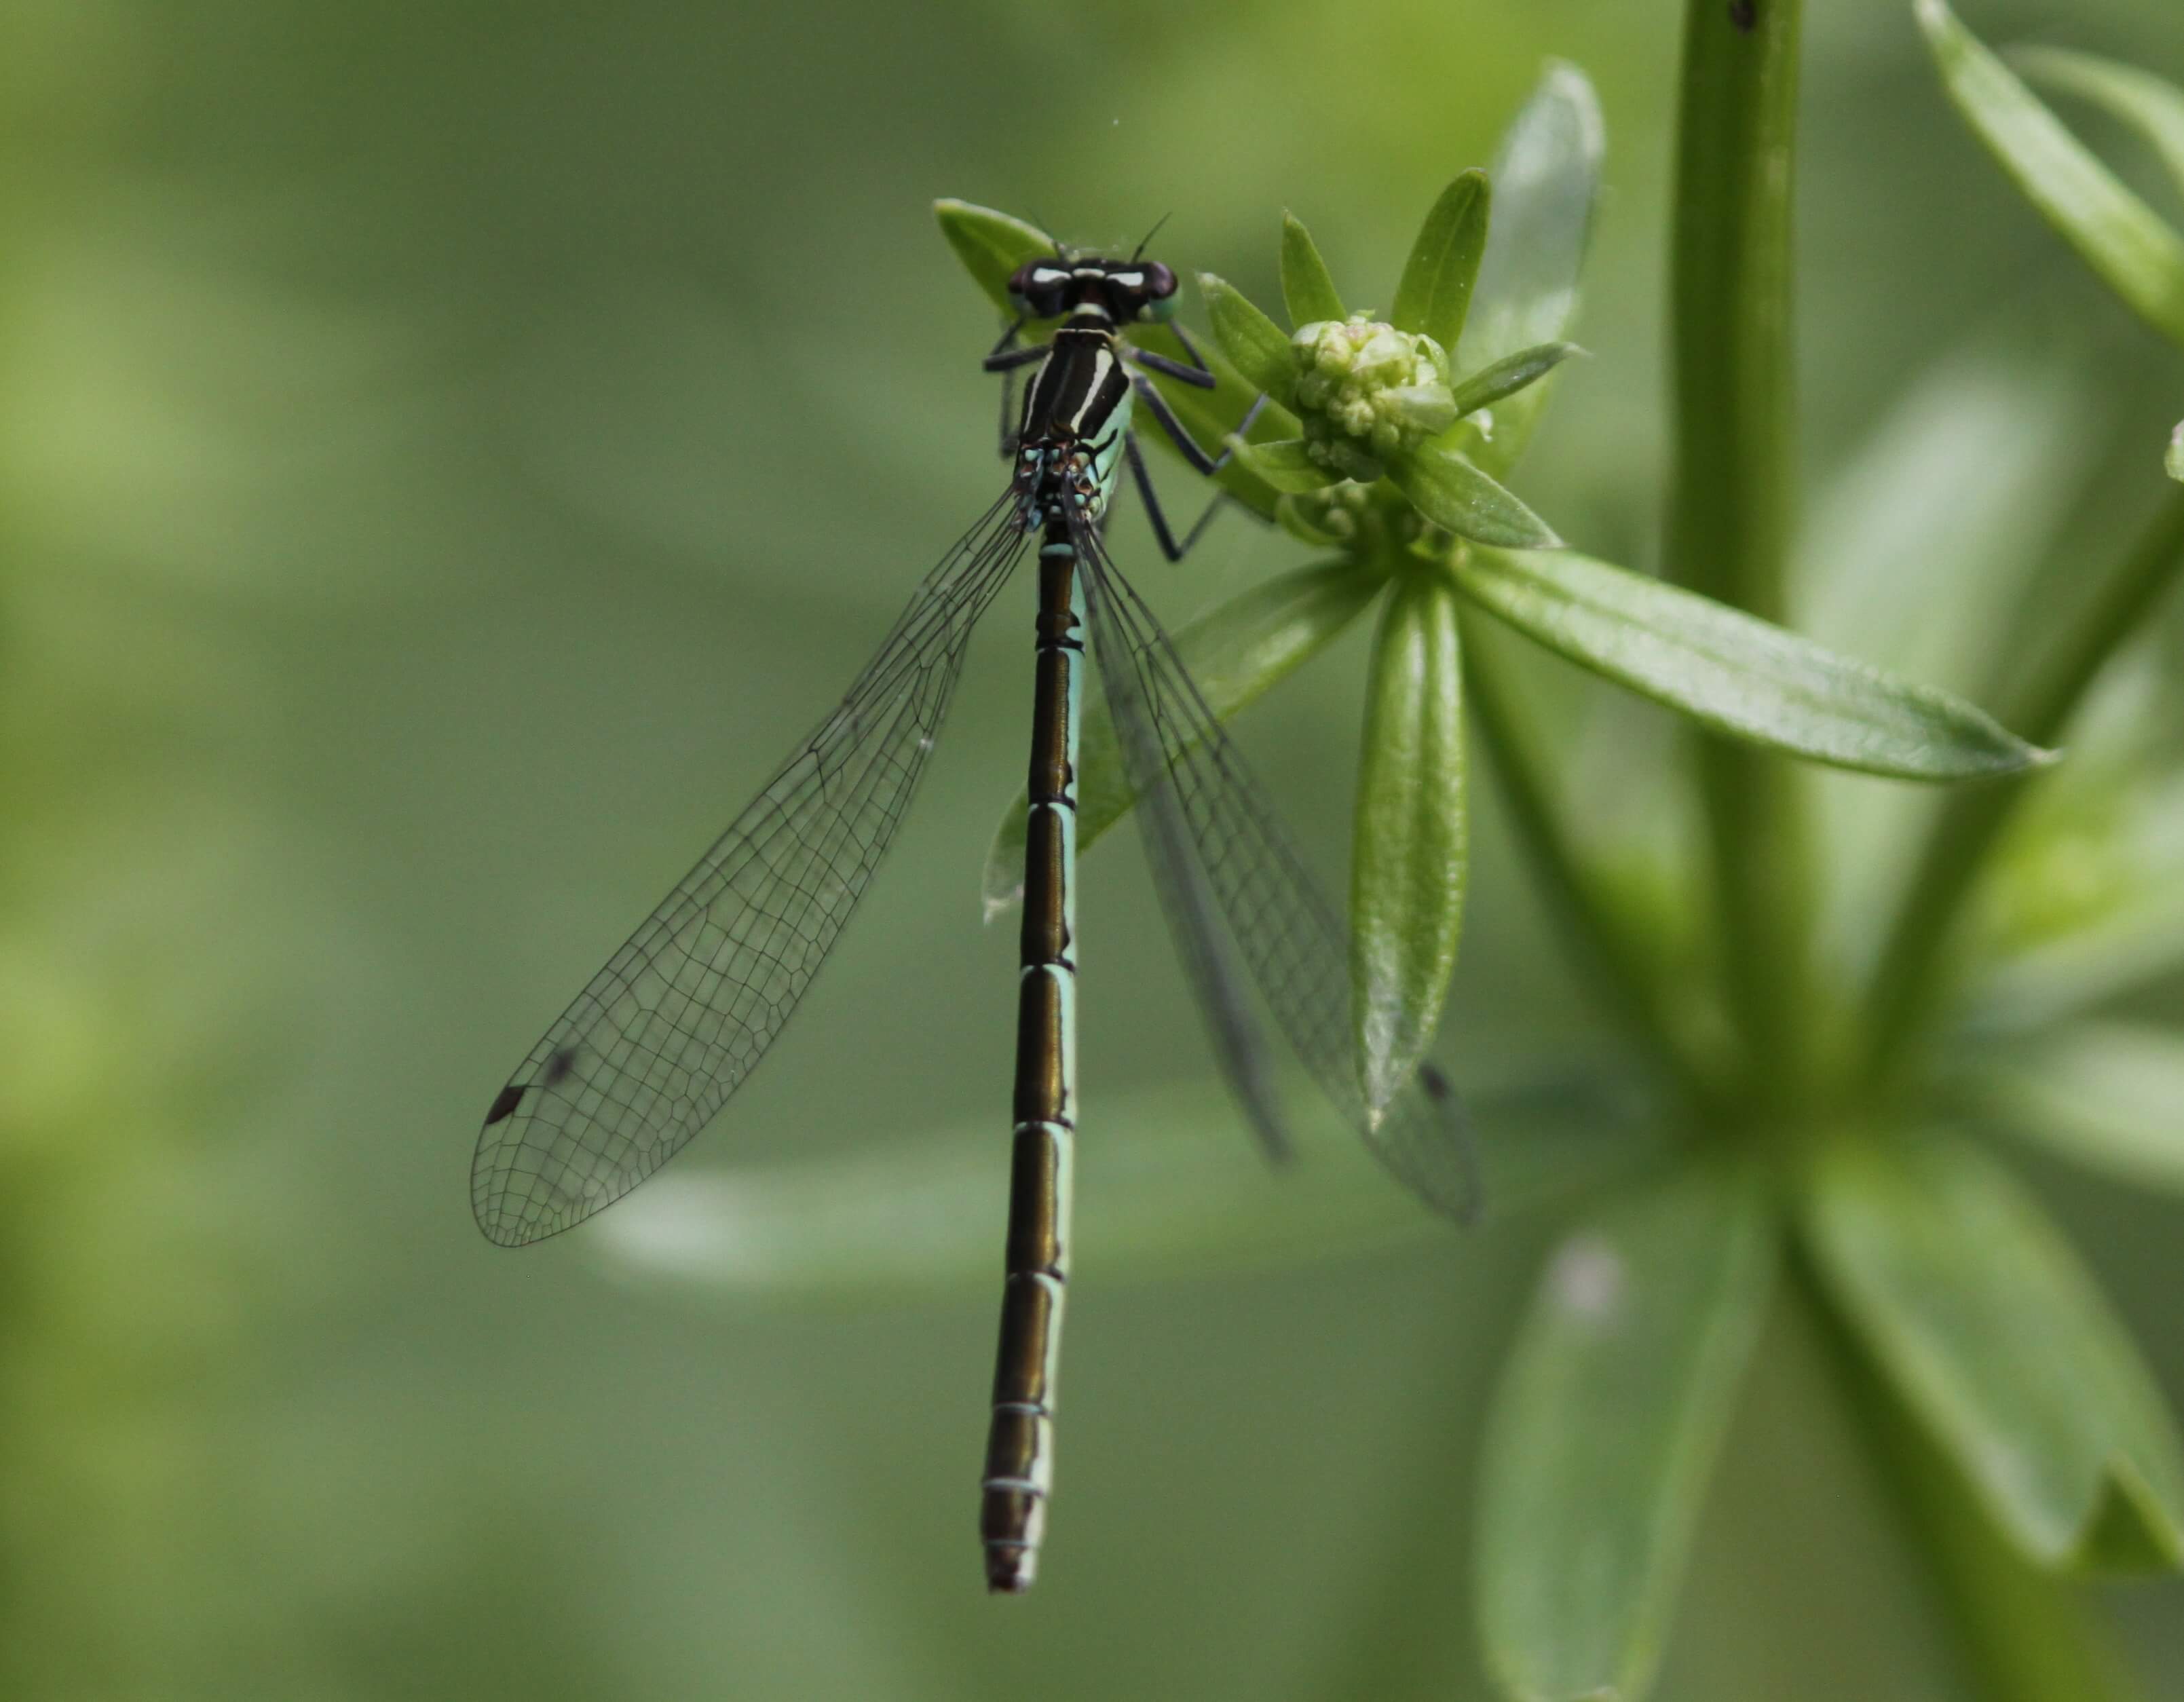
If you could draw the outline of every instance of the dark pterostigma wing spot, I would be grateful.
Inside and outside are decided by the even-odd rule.
[[[680,1149],[716,1112],[781,1032],[870,882],[917,785],[950,701],[972,626],[1030,546],[1015,496],[1006,492],[928,576],[866,670],[752,802],[541,1038],[491,1110],[472,1161],[472,1205],[482,1231],[498,1245],[523,1244],[566,1229],[628,1192]]]

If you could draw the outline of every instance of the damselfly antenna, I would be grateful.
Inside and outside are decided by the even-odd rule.
[[[1054,254],[1056,260],[1065,265],[1070,263],[1070,254],[1057,236],[1052,235],[1053,226],[1033,209],[1031,212],[1034,221],[1042,231],[1046,232],[1048,241],[1052,243]]]
[[[1141,259],[1146,248],[1173,215],[1172,209],[1169,213],[1165,213],[1136,247],[1130,258],[1134,263]]]

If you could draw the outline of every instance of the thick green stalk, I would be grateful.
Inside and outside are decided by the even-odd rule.
[[[1898,1065],[1931,1020],[1970,899],[1978,889],[1983,865],[2025,793],[2020,779],[1967,787],[1953,797],[1925,848],[1878,971],[1868,1007],[1872,1015],[1866,1061],[1872,1078],[1884,1076]],[[2184,571],[2184,490],[2170,492],[2136,545],[2075,616],[2003,719],[2024,737],[2044,747],[2055,745],[2104,665],[2142,626],[2152,607]]]
[[[1794,512],[1792,452],[1791,211],[1801,0],[1690,0],[1685,30],[1673,257],[1673,320],[1676,464],[1668,561],[1691,588],[1772,620],[1786,615],[1786,569]],[[1700,754],[1730,995],[1753,1055],[1755,1085],[1776,1103],[1795,1101],[1802,1082],[1811,907],[1796,778],[1780,760],[1708,736]]]
[[[1942,1455],[1865,1357],[1806,1259],[1791,1259],[1788,1312],[1822,1350],[1900,1521],[1899,1528],[1922,1559],[1937,1608],[1955,1634],[1955,1649],[1970,1693],[1990,1702],[2138,1702],[2143,1694],[2089,1608],[2082,1588],[2038,1570],[2013,1549],[1965,1489],[1954,1463]]]
[[[1490,632],[1468,606],[1460,615],[1469,719],[1507,804],[1509,819],[1555,917],[1590,974],[1583,976],[1637,1041],[1695,1099],[1712,1099],[1712,1084],[1694,1047],[1685,1037],[1646,954],[1618,916],[1577,847],[1545,779],[1547,771],[1528,736]]]

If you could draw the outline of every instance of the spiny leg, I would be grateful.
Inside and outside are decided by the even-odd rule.
[[[1176,542],[1134,434],[1124,438],[1124,452],[1133,478],[1143,500],[1158,547],[1170,563],[1179,562],[1193,548],[1228,498],[1226,493],[1217,492],[1178,546]]]
[[[1195,545],[1226,499],[1226,492],[1217,492],[1178,545],[1174,539],[1134,435],[1125,438],[1125,452],[1134,481],[1145,503],[1159,547],[1170,562],[1178,562]],[[1203,475],[1211,476],[1219,472],[1233,458],[1233,448],[1226,446],[1217,456],[1208,456],[1150,382],[1142,378],[1133,378],[1134,388],[1189,464]],[[1233,435],[1239,437],[1247,434],[1268,400],[1262,393],[1253,403]]]
[[[1018,339],[1027,321],[1026,315],[1021,314],[1006,328],[986,357],[988,370],[993,370],[992,364],[996,359],[1005,356],[1015,348]]]
[[[1155,371],[1201,388],[1213,389],[1218,381],[1182,325],[1172,323],[1168,327],[1189,357],[1189,364],[1179,364],[1157,353],[1130,347],[1124,349],[1125,357],[1149,370]]]
[[[1196,471],[1209,477],[1221,470],[1233,457],[1233,448],[1225,445],[1217,455],[1207,453],[1199,443],[1158,391],[1146,378],[1133,375],[1132,385],[1139,398],[1188,464]],[[1238,437],[1246,436],[1266,404],[1266,396],[1259,396],[1230,435]]]

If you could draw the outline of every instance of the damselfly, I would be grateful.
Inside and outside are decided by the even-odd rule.
[[[990,1588],[1014,1592],[1032,1582],[1050,1490],[1056,1376],[1069,1248],[1069,1201],[1076,1119],[1074,849],[1082,676],[1088,629],[1162,901],[1225,1073],[1258,1138],[1276,1155],[1288,1149],[1256,1016],[1231,959],[1232,945],[1317,1084],[1396,1175],[1438,1209],[1462,1216],[1474,1194],[1471,1155],[1454,1096],[1429,1067],[1379,1113],[1368,1110],[1357,1081],[1344,927],[1147,607],[1113,565],[1103,536],[1122,467],[1128,464],[1165,553],[1178,559],[1206,520],[1178,544],[1161,511],[1130,424],[1138,401],[1199,472],[1219,470],[1144,374],[1212,387],[1215,378],[1186,337],[1187,364],[1130,345],[1125,328],[1172,314],[1176,275],[1158,262],[1072,255],[1061,248],[1020,266],[1010,283],[1018,316],[984,361],[989,372],[1038,366],[1004,450],[1013,464],[1008,489],[933,570],[847,695],[538,1043],[489,1109],[472,1166],[472,1207],[487,1237],[501,1244],[526,1243],[568,1228],[633,1188],[710,1121],[778,1035],[862,895],[910,801],[948,707],[973,623],[1035,548],[1039,596],[1006,1284],[980,1522]],[[1050,342],[1020,346],[1028,323],[1060,318]]]

